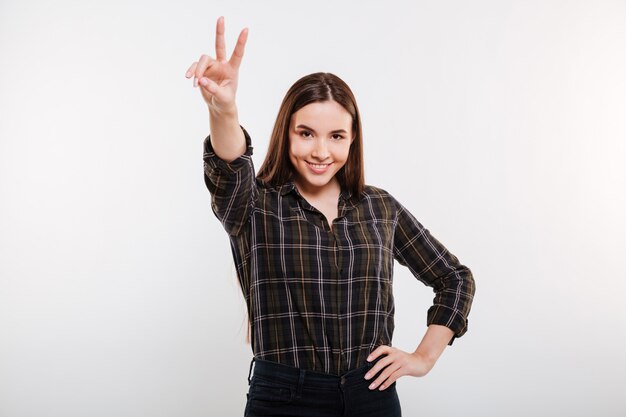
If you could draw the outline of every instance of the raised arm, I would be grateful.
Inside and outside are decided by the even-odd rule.
[[[186,73],[187,79],[194,75],[194,87],[200,87],[201,94],[208,107],[211,143],[217,156],[227,162],[231,162],[246,152],[246,142],[238,120],[238,114],[236,104],[236,94],[238,83],[239,68],[243,57],[249,29],[244,28],[239,35],[238,40],[230,59],[226,60],[226,50],[224,34],[224,17],[219,17],[216,25],[215,58],[205,54],[190,66]]]
[[[241,31],[231,58],[227,61],[224,34],[224,17],[219,17],[216,27],[216,53],[215,58],[203,54],[198,61],[193,63],[187,71],[186,78],[194,77],[194,87],[200,86],[202,96],[208,107],[210,128],[210,135],[204,140],[204,180],[212,198],[212,210],[229,234],[236,235],[242,231],[251,214],[257,195],[254,168],[251,157],[252,149],[250,137],[239,123],[235,99],[238,81],[238,72],[243,55],[248,32],[247,28]]]

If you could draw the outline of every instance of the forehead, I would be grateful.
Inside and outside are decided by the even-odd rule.
[[[293,127],[299,124],[304,124],[314,129],[325,130],[332,130],[341,128],[348,129],[352,123],[352,118],[349,112],[338,103],[334,101],[324,101],[311,103],[301,108],[291,116],[291,123]]]

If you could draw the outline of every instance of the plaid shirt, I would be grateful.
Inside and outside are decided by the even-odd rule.
[[[292,181],[275,188],[256,178],[252,158],[253,149],[248,132],[242,127],[247,145],[247,152],[228,164],[214,153],[209,136],[204,141],[204,179],[211,196],[211,209],[228,234],[239,281],[247,305],[252,335],[252,350],[255,357],[328,374],[338,375],[363,365],[370,352],[380,345],[391,345],[394,326],[394,302],[392,287],[394,259],[408,268],[418,280],[431,287],[435,293],[433,304],[427,311],[427,323],[447,326],[455,332],[449,344],[466,332],[469,313],[475,289],[472,273],[421,225],[414,216],[385,190],[367,184],[361,198],[357,200],[345,189],[339,196],[338,216],[331,229],[324,215],[301,196]]]

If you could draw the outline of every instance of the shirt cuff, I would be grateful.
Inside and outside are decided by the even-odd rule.
[[[235,173],[247,165],[250,157],[253,153],[253,147],[251,144],[251,139],[247,131],[240,125],[240,127],[243,131],[246,142],[246,152],[231,162],[227,162],[216,155],[212,146],[209,135],[205,138],[203,146],[204,148],[204,152],[203,159],[209,169],[216,170],[220,170],[229,173]]]
[[[434,324],[441,325],[449,328],[455,333],[447,345],[451,346],[456,339],[464,335],[467,330],[468,319],[463,317],[461,313],[457,311],[441,305],[434,305],[429,308],[427,315],[427,326]]]

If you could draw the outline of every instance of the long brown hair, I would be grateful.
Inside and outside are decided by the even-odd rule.
[[[317,72],[305,76],[296,81],[287,92],[282,102],[275,122],[266,157],[256,177],[273,186],[281,185],[294,178],[294,169],[289,158],[289,128],[292,115],[303,107],[311,103],[333,100],[342,106],[352,117],[352,131],[354,138],[351,144],[347,161],[344,165],[336,174],[341,188],[351,191],[353,197],[359,197],[364,187],[364,177],[362,135],[361,119],[354,95],[348,85],[336,75],[326,72]]]

